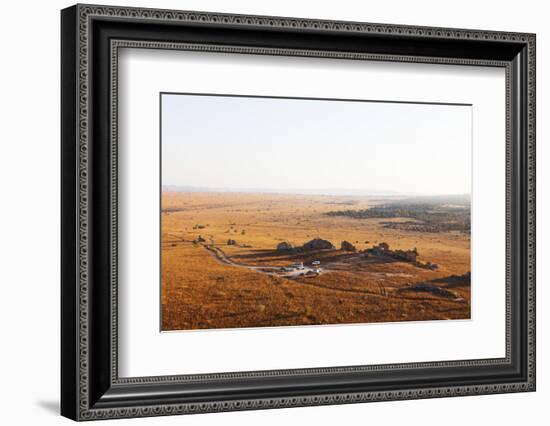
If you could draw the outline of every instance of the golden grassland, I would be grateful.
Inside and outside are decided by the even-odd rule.
[[[389,200],[362,197],[232,193],[164,192],[162,196],[162,330],[168,330],[381,322],[456,319],[468,319],[470,315],[470,285],[454,285],[451,290],[460,298],[453,299],[428,292],[402,291],[411,285],[470,272],[470,235],[457,232],[426,233],[385,228],[380,223],[389,220],[326,216],[326,212],[348,208],[363,209]],[[295,255],[274,251],[277,244],[285,240],[297,246],[317,237],[329,240],[338,248],[343,240],[352,242],[359,251],[385,241],[393,249],[407,250],[417,247],[420,262],[431,262],[440,265],[436,271],[424,269],[405,262],[346,262],[350,254],[337,250]],[[221,262],[204,245],[220,248],[231,261],[241,265],[260,266],[288,265],[298,260],[309,261],[317,259],[336,266],[317,276],[291,279]],[[236,245],[227,245],[229,239],[236,240]],[[206,241],[198,244],[199,235]]]

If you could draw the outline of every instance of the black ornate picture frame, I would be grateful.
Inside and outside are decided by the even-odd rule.
[[[300,19],[85,5],[76,5],[61,12],[62,88],[61,156],[62,162],[62,267],[61,300],[62,340],[61,413],[75,420],[85,420],[257,409],[531,391],[535,391],[535,34]],[[503,67],[506,72],[506,183],[507,189],[506,236],[506,354],[505,358],[362,366],[329,366],[325,368],[129,378],[118,377],[117,276],[117,124],[118,50],[122,47],[206,51],[285,56]]]

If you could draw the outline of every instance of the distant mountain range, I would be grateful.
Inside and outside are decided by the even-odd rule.
[[[423,197],[435,198],[440,197],[448,199],[450,197],[456,197],[461,200],[470,199],[469,194],[449,195],[436,195],[424,196],[412,193],[402,193],[395,191],[373,190],[366,189],[336,188],[314,189],[301,188],[293,189],[271,188],[238,188],[216,187],[184,186],[185,185],[162,185],[162,192],[218,192],[229,193],[233,192],[238,193],[257,193],[280,194],[324,195],[343,196],[377,196],[425,198]]]

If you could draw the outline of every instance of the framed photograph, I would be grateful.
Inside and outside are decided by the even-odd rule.
[[[531,391],[535,391],[535,34],[517,33],[84,5],[77,5],[61,11],[62,85],[62,373],[61,412],[73,420],[85,420]]]

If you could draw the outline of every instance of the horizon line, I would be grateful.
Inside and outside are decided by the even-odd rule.
[[[471,192],[451,193],[412,193],[387,190],[379,190],[340,188],[328,188],[324,189],[304,188],[291,189],[275,188],[234,188],[212,187],[204,187],[187,185],[161,184],[162,191],[173,192],[205,192],[228,193],[265,193],[276,194],[299,195],[319,195],[342,196],[376,196],[399,197],[421,197],[464,196],[471,197]]]

